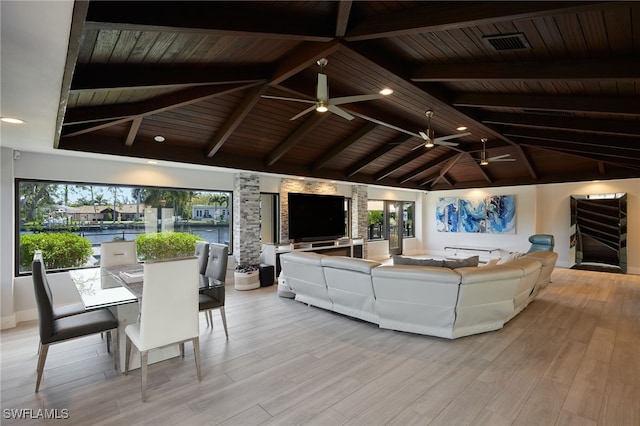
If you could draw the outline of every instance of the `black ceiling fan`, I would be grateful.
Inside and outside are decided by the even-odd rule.
[[[294,120],[314,110],[322,113],[328,111],[338,115],[348,120],[353,120],[354,116],[338,106],[338,105],[378,99],[388,95],[394,92],[390,89],[383,89],[378,94],[358,95],[333,98],[329,98],[327,75],[322,72],[329,60],[325,58],[321,58],[316,62],[320,67],[320,71],[318,74],[316,93],[316,100],[294,98],[266,95],[262,95],[263,98],[298,102],[312,104],[313,105],[289,119]]]

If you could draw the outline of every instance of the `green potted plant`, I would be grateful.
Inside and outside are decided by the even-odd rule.
[[[236,290],[249,290],[254,289],[260,287],[259,276],[259,266],[256,264],[243,263],[239,263],[236,267],[234,271],[234,286]]]
[[[138,258],[142,261],[169,258],[193,256],[195,252],[195,243],[202,238],[192,234],[177,232],[160,232],[162,233],[142,234],[136,238],[136,250]]]

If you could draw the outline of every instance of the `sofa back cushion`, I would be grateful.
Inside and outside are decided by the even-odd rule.
[[[477,267],[479,263],[479,256],[476,255],[465,259],[444,260],[444,265],[442,266],[452,269],[463,267]]]
[[[381,265],[380,263],[372,260],[363,259],[340,256],[326,256],[321,259],[321,263],[323,267],[328,267],[359,272],[367,274],[371,274],[371,269]]]
[[[444,266],[444,261],[435,259],[420,259],[408,257],[398,255],[394,255],[392,259],[393,261],[393,265],[408,265],[423,266],[440,267]]]

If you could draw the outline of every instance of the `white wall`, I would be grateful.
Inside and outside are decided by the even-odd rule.
[[[640,274],[640,179],[628,179],[596,182],[549,184],[534,186],[525,186],[494,188],[474,190],[439,191],[426,194],[427,206],[423,219],[427,226],[423,235],[424,249],[427,253],[437,255],[443,254],[443,249],[446,245],[463,244],[498,247],[506,251],[527,251],[530,245],[527,238],[533,233],[551,234],[555,236],[555,250],[559,256],[557,265],[561,267],[569,267],[570,195],[620,193],[628,193],[628,235],[627,239],[628,257],[628,274]],[[516,194],[516,235],[449,233],[436,231],[435,222],[435,209],[438,197],[466,197],[470,198],[500,194],[505,195]]]
[[[570,209],[569,198],[572,194],[628,193],[628,272],[640,275],[640,179],[595,182],[557,184],[433,192],[427,194],[423,192],[375,187],[368,187],[368,199],[378,199],[412,201],[416,203],[416,238],[404,239],[404,250],[406,254],[428,253],[442,255],[444,246],[454,244],[470,244],[478,246],[495,246],[507,251],[526,251],[529,247],[528,236],[535,233],[548,233],[556,236],[556,250],[559,255],[558,266],[568,266]],[[62,155],[54,155],[22,151],[20,160],[13,160],[13,149],[0,148],[0,292],[0,328],[14,327],[17,320],[35,319],[35,311],[30,278],[13,278],[14,252],[14,213],[13,198],[14,178],[27,178],[53,180],[194,188],[206,190],[233,190],[235,172],[212,168],[187,168],[166,163],[155,166],[145,164],[142,159],[135,162],[106,157],[93,159]],[[437,232],[435,226],[435,206],[439,197],[476,197],[499,194],[515,194],[517,199],[516,235],[445,233]],[[370,242],[369,257],[382,259],[388,257],[388,242]],[[261,192],[279,192],[280,177],[266,176],[261,178]],[[62,302],[73,301],[73,290],[62,274],[55,282],[62,292]],[[338,187],[340,193],[350,197],[350,185],[340,183]]]

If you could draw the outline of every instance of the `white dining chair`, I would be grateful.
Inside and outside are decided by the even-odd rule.
[[[136,246],[136,241],[110,241],[110,242],[101,242],[100,261],[100,267],[109,267],[113,266],[133,264],[137,263]]]
[[[139,321],[125,327],[126,342],[125,374],[128,374],[132,342],[140,352],[141,366],[141,386],[142,400],[146,401],[147,372],[148,368],[148,354],[150,350],[179,343],[181,354],[184,358],[184,343],[192,340],[198,380],[201,381],[199,340],[198,297],[199,275],[198,258],[194,257],[166,259],[145,262],[142,298]]]

